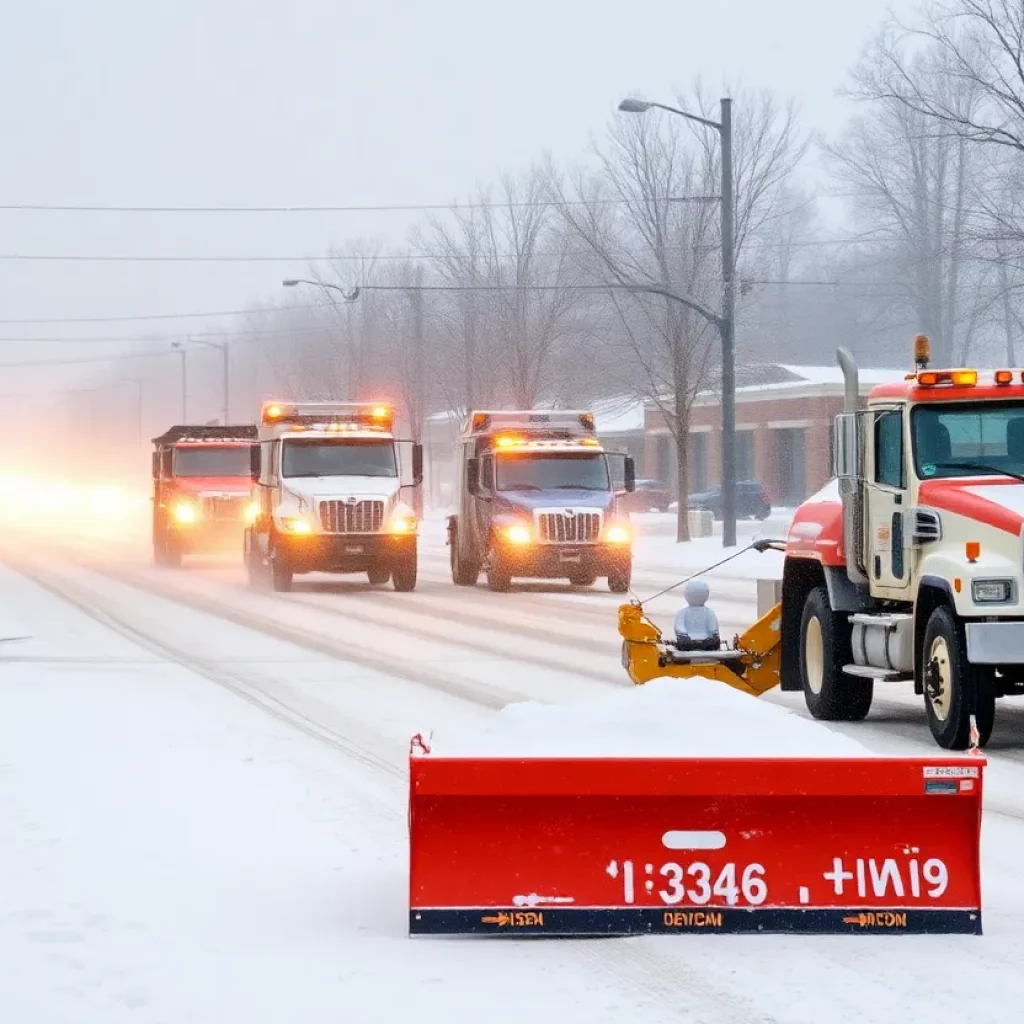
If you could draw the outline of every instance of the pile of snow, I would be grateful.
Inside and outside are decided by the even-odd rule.
[[[433,738],[432,752],[441,757],[706,757],[865,757],[873,754],[857,742],[775,704],[749,696],[729,686],[703,677],[684,679],[663,678],[585,703],[545,705],[529,701],[504,707],[491,727],[471,736]]]

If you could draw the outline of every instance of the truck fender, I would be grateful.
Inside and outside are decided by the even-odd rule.
[[[916,599],[914,603],[914,692],[918,695],[923,695],[923,682],[922,673],[924,636],[928,621],[933,611],[942,604],[948,604],[955,612],[955,602],[950,582],[945,578],[935,575],[922,575]]]

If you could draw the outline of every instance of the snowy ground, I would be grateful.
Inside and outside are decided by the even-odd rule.
[[[108,495],[90,512],[82,536],[68,538],[54,528],[68,517],[66,494],[29,524],[0,522],[0,635],[29,634],[29,640],[0,647],[0,1020],[20,1024],[184,1024],[432,1021],[665,1022],[816,1024],[829,1020],[945,1024],[973,1016],[1006,1019],[1007,1003],[1024,995],[1024,896],[1018,863],[1024,844],[1024,706],[1004,706],[991,749],[984,836],[985,937],[784,937],[693,935],[605,941],[410,940],[406,935],[406,759],[409,735],[420,730],[486,727],[510,701],[565,702],[629,689],[619,661],[615,595],[536,584],[507,595],[452,587],[439,521],[426,526],[418,591],[404,596],[345,578],[305,580],[289,595],[253,594],[234,558],[206,561],[176,573],[152,569],[145,539],[146,504]],[[723,555],[720,538],[674,546],[671,517],[641,517],[634,590],[644,597]],[[903,686],[882,689],[868,722],[840,729],[878,752],[934,754],[918,701]],[[777,576],[777,557],[749,553],[712,576],[712,598],[726,632],[741,630],[754,614],[754,575]],[[671,593],[651,605],[657,617],[668,623],[680,600]],[[775,693],[767,698],[803,713],[800,699]],[[742,524],[741,544],[764,527]]]

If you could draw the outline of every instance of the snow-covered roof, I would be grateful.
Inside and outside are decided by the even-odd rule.
[[[838,365],[828,366],[808,366],[784,364],[778,364],[784,369],[810,383],[822,385],[827,384],[843,384],[842,370]],[[861,385],[873,386],[877,384],[885,383],[900,379],[906,371],[891,368],[885,369],[858,368],[859,381]]]
[[[620,397],[601,400],[590,404],[595,416],[595,423],[598,435],[611,435],[632,432],[643,432],[645,423],[645,403],[632,397]]]

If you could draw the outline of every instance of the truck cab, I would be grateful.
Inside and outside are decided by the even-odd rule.
[[[416,586],[418,521],[407,493],[422,482],[422,445],[394,437],[394,411],[389,405],[369,402],[295,402],[271,401],[262,406],[258,435],[259,443],[252,469],[259,512],[245,532],[244,557],[252,586],[268,583],[277,591],[290,591],[296,573],[366,573],[370,584],[379,586],[391,581],[396,591],[412,591]]]
[[[915,342],[915,370],[901,379],[874,387],[861,409],[856,365],[847,351],[838,350],[846,381],[846,409],[835,425],[835,480],[798,508],[788,536],[782,588],[782,690],[802,690],[812,716],[833,720],[858,720],[869,714],[875,683],[909,681],[923,698],[931,733],[941,748],[962,749],[973,740],[983,746],[992,731],[996,699],[1024,692],[1024,371],[1009,368],[984,371],[969,368],[931,369],[928,339],[921,335]]]
[[[575,586],[591,586],[599,576],[606,578],[613,593],[627,593],[631,577],[631,531],[627,512],[620,510],[614,480],[621,475],[625,493],[635,488],[635,469],[631,457],[605,451],[596,434],[593,413],[576,411],[475,411],[470,414],[461,433],[458,466],[459,510],[447,520],[453,582],[462,586],[474,586],[483,570],[491,590],[507,591],[515,577],[567,579]],[[614,474],[612,461],[623,458],[622,474]]]
[[[255,517],[250,470],[251,454],[256,438],[256,427],[252,425],[224,426],[199,426],[177,425],[152,441],[153,513],[152,540],[154,563],[166,567],[180,567],[184,554],[236,550],[245,525]]]

